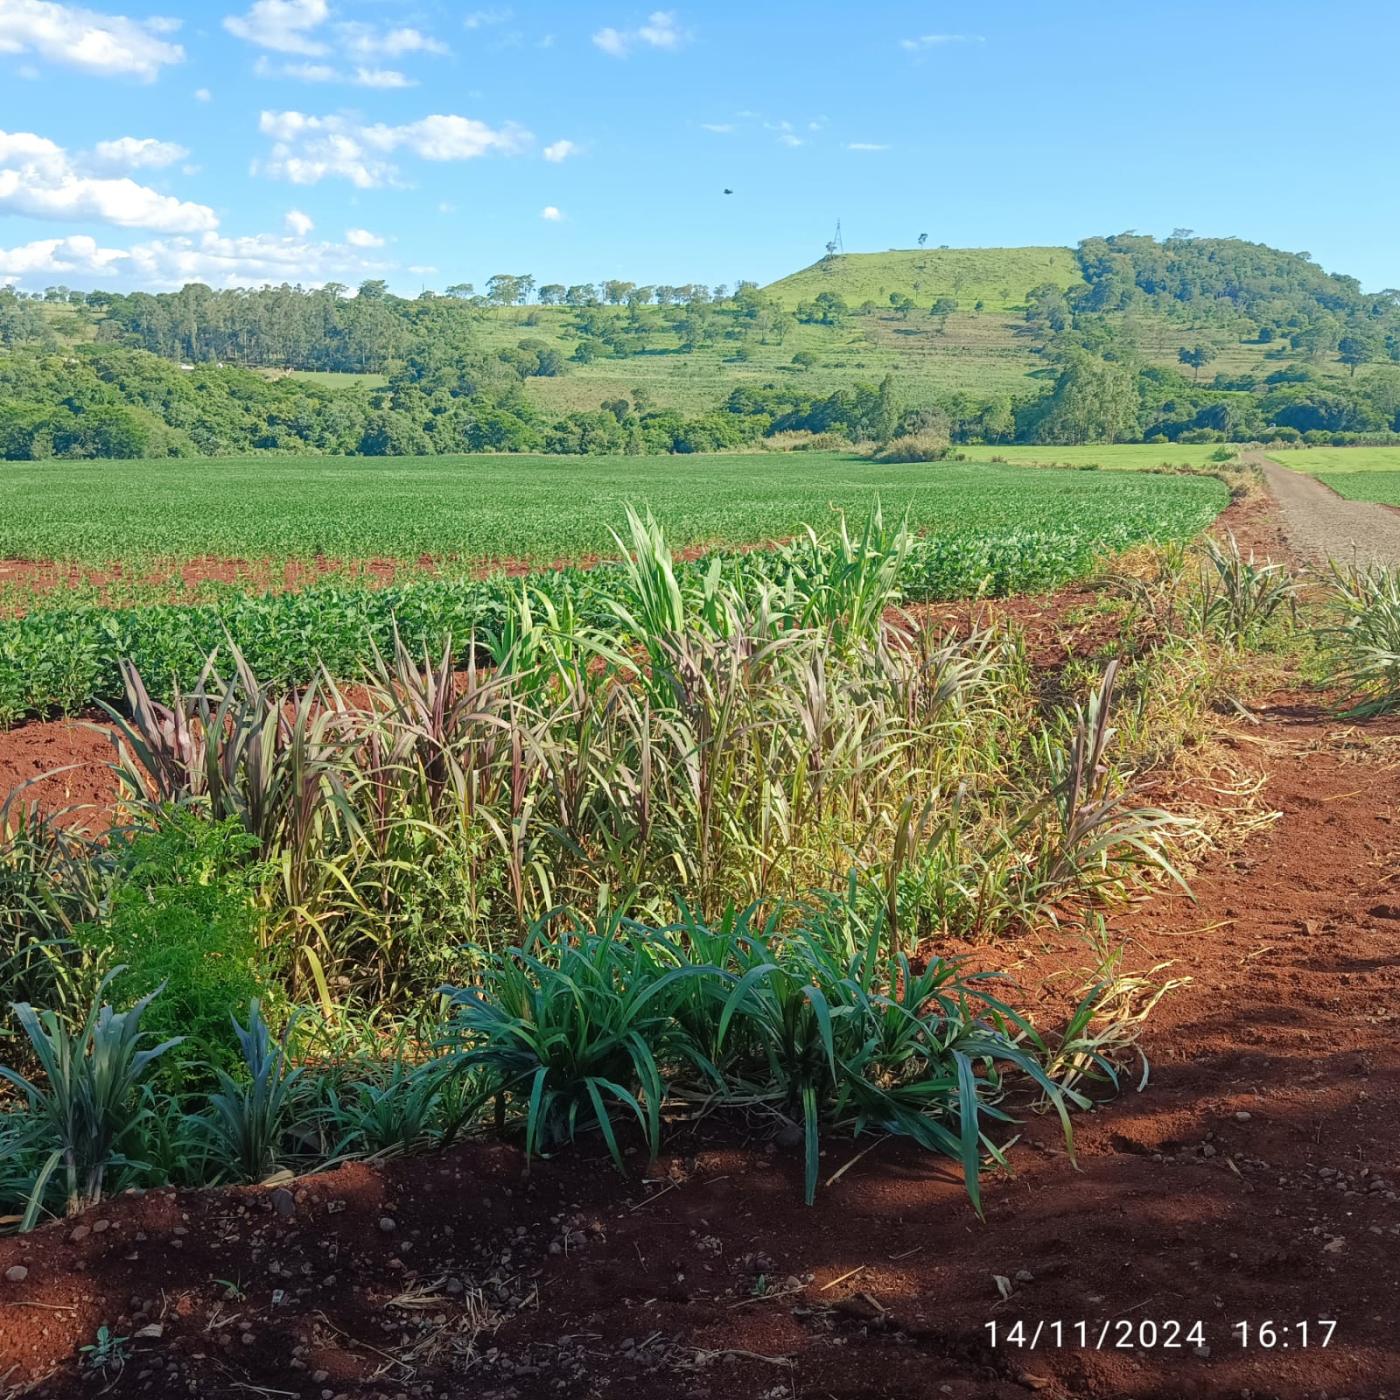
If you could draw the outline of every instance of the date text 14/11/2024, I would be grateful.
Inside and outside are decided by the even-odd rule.
[[[991,1346],[1020,1349],[1164,1350],[1179,1349],[1200,1353],[1208,1347],[1211,1331],[1219,1336],[1222,1326],[1199,1320],[1117,1318],[1104,1320],[989,1321],[983,1326],[989,1331]],[[1288,1321],[1235,1322],[1228,1327],[1230,1339],[1242,1348],[1263,1350],[1324,1348],[1330,1345],[1337,1327],[1336,1319],[1317,1319]]]

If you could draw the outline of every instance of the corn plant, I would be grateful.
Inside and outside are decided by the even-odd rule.
[[[140,1020],[157,993],[153,992],[122,1013],[95,1002],[77,1031],[69,1028],[54,1011],[39,1011],[22,1002],[12,1009],[43,1075],[41,1083],[30,1080],[11,1067],[0,1065],[0,1074],[25,1096],[31,1113],[40,1121],[49,1158],[34,1189],[37,1202],[52,1175],[61,1173],[69,1215],[101,1200],[108,1171],[125,1161],[116,1146],[141,1111],[134,1102],[142,1081],[155,1062],[182,1039],[178,1037],[144,1048]],[[120,969],[114,969],[99,987],[98,1003],[108,984]]]

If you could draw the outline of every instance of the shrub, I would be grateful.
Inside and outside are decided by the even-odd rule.
[[[212,1064],[231,1063],[238,1056],[229,1016],[260,994],[268,979],[253,895],[262,870],[248,861],[258,841],[245,833],[237,817],[213,822],[186,808],[167,807],[159,813],[157,828],[137,835],[123,854],[106,922],[80,925],[75,938],[106,965],[121,968],[112,978],[113,998],[126,1003],[164,989],[145,1017],[152,1032],[185,1036]]]
[[[949,442],[947,436],[927,431],[895,437],[872,454],[873,460],[889,463],[914,463],[940,461],[949,454]]]

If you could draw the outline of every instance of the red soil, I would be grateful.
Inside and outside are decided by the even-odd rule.
[[[1151,1084],[1077,1120],[1078,1167],[1068,1160],[1052,1123],[1034,1119],[1011,1156],[1016,1175],[989,1182],[985,1224],[970,1211],[952,1165],[891,1141],[875,1146],[804,1209],[798,1154],[738,1125],[674,1134],[670,1156],[622,1181],[590,1142],[528,1172],[514,1147],[482,1145],[374,1166],[358,1164],[277,1189],[158,1193],[111,1202],[81,1222],[93,1232],[74,1243],[71,1223],[0,1241],[0,1375],[35,1394],[578,1397],[1014,1397],[1032,1390],[1059,1397],[1380,1397],[1400,1393],[1395,1304],[1400,1288],[1400,903],[1394,885],[1400,725],[1341,726],[1287,696],[1262,707],[1240,750],[1270,776],[1266,800],[1283,815],[1275,827],[1197,877],[1197,903],[1164,891],[1114,924],[1139,968],[1170,958],[1192,985],[1169,996],[1147,1028]],[[1104,1324],[1201,1323],[1205,1345],[1092,1347],[992,1347],[986,1323]],[[121,1375],[82,1379],[75,1357],[102,1324],[133,1340]],[[465,1327],[463,1298],[479,1286],[502,1319],[470,1355],[451,1350]],[[1083,953],[1055,939],[1014,949],[1027,987]],[[1289,1326],[1287,1350],[1240,1346],[1235,1322]],[[853,1162],[862,1144],[828,1142],[824,1177]],[[1337,1321],[1330,1346],[1320,1348],[1320,1318]],[[1296,1324],[1313,1322],[1307,1349]]]
[[[107,827],[117,795],[118,785],[112,765],[116,756],[107,727],[94,721],[66,719],[48,722],[32,722],[11,730],[0,730],[0,804],[10,797],[14,809],[32,805],[49,814],[62,814],[61,819],[96,831]]]
[[[422,554],[415,560],[382,557],[348,560],[328,556],[283,560],[204,556],[137,569],[118,563],[99,566],[49,560],[0,558],[0,615],[22,616],[32,601],[62,590],[94,589],[97,601],[120,607],[128,601],[125,590],[132,588],[163,590],[169,601],[182,601],[205,584],[233,585],[250,592],[293,591],[330,579],[383,587],[404,579],[441,575],[481,579],[501,574],[511,577],[571,568],[589,569],[616,560],[616,556],[592,554],[546,562],[511,557],[474,560],[468,564],[450,557]],[[715,541],[673,550],[675,560],[688,563],[722,547],[739,553],[772,547],[772,542],[737,544]]]

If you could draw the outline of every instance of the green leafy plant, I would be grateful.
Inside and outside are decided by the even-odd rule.
[[[129,1338],[116,1335],[107,1325],[102,1325],[98,1329],[93,1343],[83,1345],[79,1350],[84,1359],[84,1365],[88,1370],[108,1374],[115,1374],[122,1371],[129,1357]]]
[[[525,1104],[525,1145],[528,1153],[549,1152],[574,1137],[582,1121],[598,1128],[619,1171],[624,1165],[613,1114],[635,1120],[652,1155],[660,1149],[660,1106],[665,1094],[664,1068],[693,1055],[670,1009],[682,980],[706,970],[686,963],[665,939],[612,919],[599,931],[578,931],[550,940],[540,928],[520,947],[487,958],[480,985],[450,991],[456,1015],[452,1038],[462,1066],[483,1073],[498,1092],[519,1097]]]
[[[1252,552],[1243,555],[1233,534],[1228,532],[1223,545],[1207,535],[1201,546],[1206,560],[1197,591],[1190,601],[1189,611],[1198,629],[1240,648],[1257,635],[1282,607],[1296,611],[1297,584],[1283,565],[1269,561],[1257,562]]]
[[[1330,567],[1330,602],[1339,620],[1321,629],[1319,637],[1329,657],[1335,681],[1363,697],[1347,713],[1360,718],[1389,712],[1400,706],[1400,570],[1380,567],[1342,566],[1333,563]]]
[[[180,1041],[178,1037],[145,1048],[141,1020],[157,993],[153,991],[124,1012],[115,1012],[109,1004],[94,1005],[77,1031],[69,1028],[57,1014],[19,1003],[12,1009],[44,1077],[38,1083],[1,1064],[0,1075],[25,1095],[30,1111],[41,1124],[41,1144],[50,1154],[34,1186],[34,1201],[40,1200],[52,1175],[64,1182],[68,1213],[73,1214],[101,1199],[108,1170],[126,1160],[118,1151],[118,1141],[143,1111],[136,1103],[138,1087],[159,1058]],[[110,975],[99,988],[98,1000],[107,992]]]
[[[212,822],[192,810],[168,806],[155,813],[156,827],[136,833],[120,851],[106,918],[101,924],[79,925],[74,940],[100,962],[122,968],[111,980],[112,995],[128,1001],[162,987],[162,994],[147,1014],[147,1026],[156,1033],[179,1033],[197,1047],[207,1063],[231,1066],[238,1058],[238,1046],[230,1030],[230,1014],[265,992],[269,969],[259,941],[259,917],[253,901],[263,872],[249,861],[258,844],[234,817]]]
[[[243,1059],[243,1071],[238,1077],[216,1066],[219,1089],[210,1095],[208,1125],[214,1156],[235,1179],[254,1182],[264,1180],[278,1167],[296,1089],[304,1070],[289,1066],[286,1047],[295,1023],[290,1021],[280,1040],[275,1040],[262,1014],[261,1004],[256,998],[249,1003],[247,1026],[231,1017]]]

